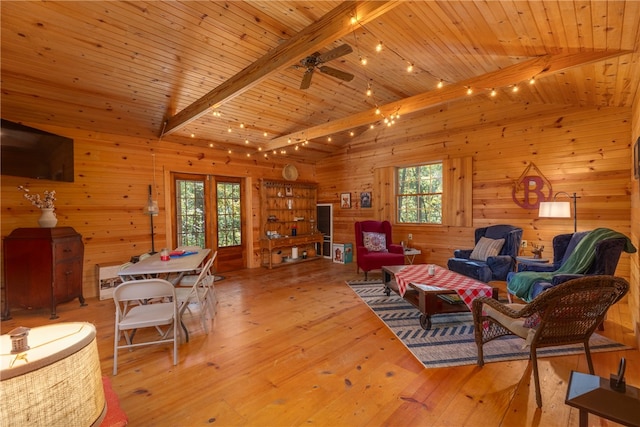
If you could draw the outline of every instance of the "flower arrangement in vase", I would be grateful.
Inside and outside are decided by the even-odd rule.
[[[40,226],[44,228],[51,228],[55,227],[58,221],[54,211],[55,207],[54,203],[56,199],[55,197],[56,191],[44,191],[44,198],[37,194],[34,195],[30,194],[30,190],[20,185],[18,189],[24,192],[24,198],[30,201],[32,205],[40,209],[42,213],[38,221]]]

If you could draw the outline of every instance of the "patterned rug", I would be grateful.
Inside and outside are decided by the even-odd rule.
[[[477,348],[475,343],[472,313],[454,313],[431,316],[432,324],[431,329],[425,331],[420,325],[420,312],[394,292],[389,296],[384,295],[384,287],[381,280],[375,281],[350,281],[346,282],[356,293],[402,341],[408,348],[425,366],[431,368],[477,364]],[[513,360],[525,360],[529,358],[528,348],[523,348],[523,339],[513,336],[507,336],[492,341],[484,345],[484,355],[485,363]],[[631,348],[594,333],[590,341],[591,353],[607,351],[623,350]],[[538,357],[584,354],[584,347],[580,344],[565,346],[538,349]]]

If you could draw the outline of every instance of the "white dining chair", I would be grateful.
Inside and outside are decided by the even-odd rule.
[[[192,312],[189,304],[195,304],[205,333],[209,333],[209,317],[213,320],[215,316],[215,296],[214,283],[215,277],[212,271],[212,265],[218,252],[215,252],[206,262],[198,275],[184,276],[176,288],[180,319],[181,319],[186,311]]]
[[[173,364],[178,365],[178,352],[179,332],[178,323],[179,315],[175,287],[169,282],[162,279],[145,279],[124,282],[113,290],[113,298],[116,306],[114,344],[114,358],[113,375],[117,375],[118,353],[120,349],[127,348],[131,351],[136,347],[156,344],[173,343]],[[160,335],[159,339],[142,341],[137,343],[133,343],[133,336],[136,330],[151,327],[155,328]],[[125,343],[121,345],[121,334],[124,338]]]

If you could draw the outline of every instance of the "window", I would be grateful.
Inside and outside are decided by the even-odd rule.
[[[205,202],[204,181],[186,180],[177,179],[175,182],[176,192],[177,239],[177,246],[193,246],[206,247],[205,242],[205,235],[206,231],[205,226]]]
[[[239,182],[218,182],[216,186],[217,192],[217,199],[218,247],[222,247],[237,246],[241,245],[241,230],[242,226],[241,215],[241,187]]]
[[[442,202],[443,184],[443,163],[430,164],[403,168],[398,168],[396,179],[397,184],[396,195],[397,223],[438,224],[442,224],[443,212]]]

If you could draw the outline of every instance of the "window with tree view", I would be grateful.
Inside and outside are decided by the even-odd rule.
[[[218,230],[218,247],[240,246],[242,241],[241,230],[242,226],[241,221],[241,188],[240,183],[232,182],[218,182],[216,187],[217,191],[217,208]]]
[[[398,223],[442,224],[442,213],[443,167],[442,162],[424,165],[398,168],[396,180],[397,184],[396,195],[397,217]]]
[[[178,246],[192,246],[205,247],[205,210],[204,187],[204,181],[186,180],[175,180],[176,190],[177,229],[177,242]]]

